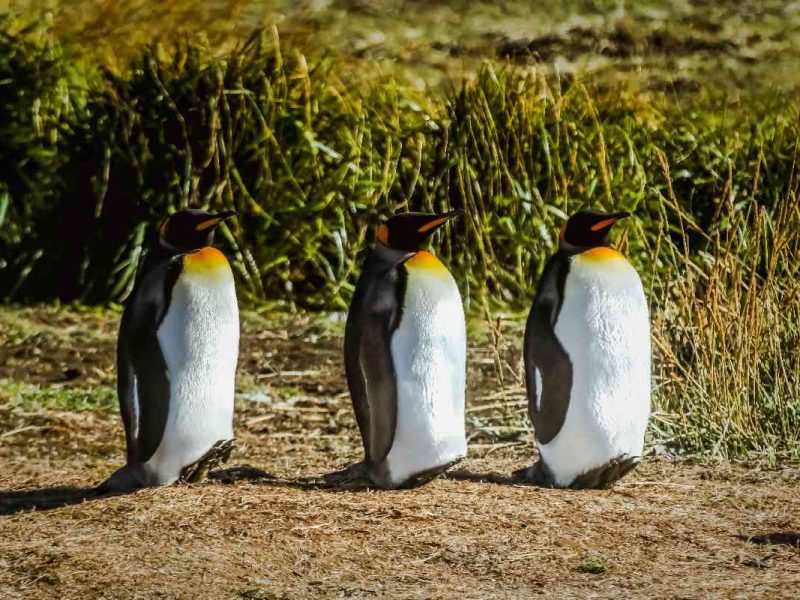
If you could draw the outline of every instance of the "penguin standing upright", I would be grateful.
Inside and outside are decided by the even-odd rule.
[[[347,379],[365,451],[365,460],[344,472],[348,478],[366,477],[373,485],[383,488],[413,487],[429,481],[466,456],[465,415],[466,342],[465,321],[461,298],[453,277],[438,259],[421,248],[432,233],[463,211],[458,210],[442,214],[405,213],[396,215],[379,226],[376,245],[368,257],[357,285],[347,318],[344,349]]]
[[[640,279],[636,271],[620,253],[610,247],[610,229],[615,222],[630,215],[624,212],[610,214],[586,210],[570,217],[560,236],[558,251],[547,263],[527,322],[524,341],[524,358],[529,409],[540,456],[537,464],[515,474],[536,484],[557,487],[588,488],[605,487],[624,475],[640,461],[650,409],[650,330],[647,304]]]
[[[102,484],[101,490],[118,492],[182,480],[197,481],[215,464],[227,458],[231,451],[234,385],[239,339],[239,315],[232,273],[226,257],[211,245],[215,228],[224,220],[234,215],[233,210],[214,214],[194,208],[176,212],[165,221],[141,265],[134,288],[126,303],[120,326],[117,349],[118,396],[126,435],[127,463]]]

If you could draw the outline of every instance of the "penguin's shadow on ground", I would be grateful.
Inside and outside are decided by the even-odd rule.
[[[53,487],[29,490],[11,491],[0,491],[0,516],[6,516],[29,510],[49,510],[81,503],[85,501],[108,497],[108,495],[101,495],[95,487]]]
[[[360,491],[379,488],[362,481],[348,481],[344,482],[326,481],[326,477],[340,473],[336,472],[320,477],[301,477],[290,479],[277,477],[267,472],[249,465],[241,465],[209,472],[209,479],[222,484],[233,484],[243,481],[267,485],[288,487],[300,489],[336,491]],[[446,472],[440,476],[444,479],[514,486],[538,487],[533,484],[510,475],[506,475],[494,472],[486,473],[476,473],[463,469],[459,469]]]
[[[27,511],[46,511],[91,501],[103,500],[124,494],[101,492],[97,486],[87,487],[64,486],[37,489],[0,491],[0,516],[8,516]],[[250,465],[239,465],[233,467],[211,471],[208,476],[209,481],[221,484],[234,484],[241,481],[247,481],[267,485],[307,489],[338,491],[355,491],[369,489],[368,485],[361,482],[333,483],[327,482],[320,478],[308,478],[286,479],[277,477]]]
[[[315,477],[281,478],[250,465],[240,465],[232,467],[213,471],[208,474],[209,480],[222,484],[234,484],[242,481],[271,486],[310,490],[329,491],[361,491],[375,488],[367,483],[362,481],[333,482],[324,480],[328,476]]]
[[[97,487],[82,487],[66,486],[25,490],[0,491],[0,516],[7,516],[30,510],[46,511],[90,501],[104,500],[121,494],[107,493],[100,492]],[[208,476],[209,481],[220,484],[230,485],[243,481],[266,485],[299,489],[326,491],[362,491],[375,488],[365,481],[327,481],[326,476],[316,477],[280,478],[253,466],[245,464],[211,471]],[[445,479],[518,486],[525,484],[512,476],[495,473],[475,473],[462,469],[450,471],[443,475]]]
[[[800,549],[800,532],[796,531],[778,531],[774,532],[755,534],[744,534],[735,536],[739,539],[746,542],[761,545],[772,546],[776,545],[783,546],[795,547]]]
[[[118,493],[103,493],[96,487],[82,487],[67,486],[26,490],[0,491],[0,516],[8,516],[27,511],[43,511],[52,510],[85,502],[102,500],[122,495]],[[377,489],[363,481],[331,482],[322,477],[299,477],[294,479],[280,478],[258,468],[246,464],[211,471],[208,476],[209,481],[224,485],[231,485],[244,481],[258,484],[299,489],[335,492],[358,491]],[[519,481],[511,477],[495,473],[478,474],[463,470],[454,470],[442,476],[446,479],[508,485],[520,485]]]
[[[487,473],[474,473],[465,469],[458,469],[449,471],[442,476],[445,479],[460,481],[466,481],[480,483],[490,483],[499,485],[520,486],[526,486],[530,487],[532,484],[521,480],[510,475],[493,472]]]
[[[107,499],[126,494],[117,492],[101,492],[97,486],[87,487],[65,486],[24,490],[0,491],[0,516],[8,516],[27,511],[46,511],[87,502]],[[292,482],[279,479],[259,469],[245,465],[222,470],[209,472],[209,480],[225,484],[230,484],[244,480],[255,481],[280,485],[292,485],[296,487],[315,487],[309,483],[301,481]],[[131,494],[137,490],[131,490]]]

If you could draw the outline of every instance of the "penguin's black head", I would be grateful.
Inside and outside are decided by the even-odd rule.
[[[442,226],[451,219],[463,214],[463,210],[458,209],[447,213],[437,214],[408,212],[395,215],[379,226],[377,236],[379,242],[389,247],[399,250],[411,252],[416,252],[420,250],[432,233]]]
[[[615,222],[630,216],[628,212],[605,213],[597,210],[585,210],[574,214],[568,220],[562,231],[560,238],[563,243],[569,246],[580,248],[590,248],[610,245],[610,230]]]
[[[198,209],[184,209],[173,214],[164,221],[160,228],[160,238],[169,245],[182,251],[193,251],[212,245],[215,228],[224,220],[238,214],[234,211],[226,211],[218,213],[211,213]]]

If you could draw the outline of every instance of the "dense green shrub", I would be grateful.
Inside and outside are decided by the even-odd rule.
[[[0,35],[0,297],[24,300],[120,301],[130,288],[141,249],[154,225],[172,210],[189,205],[236,208],[241,216],[218,239],[233,260],[242,294],[254,300],[279,300],[309,308],[345,309],[357,275],[359,260],[380,217],[397,210],[465,209],[466,216],[445,230],[434,243],[452,269],[470,305],[525,307],[566,214],[584,205],[631,210],[636,215],[620,240],[644,276],[653,313],[658,389],[654,431],[671,445],[727,456],[767,449],[797,456],[800,433],[800,297],[796,264],[800,241],[796,178],[797,104],[782,97],[741,106],[701,93],[673,102],[654,92],[593,87],[485,66],[476,78],[445,93],[422,94],[373,78],[340,80],[334,63],[286,52],[259,36],[224,58],[211,60],[201,48],[186,43],[170,53],[151,47],[120,74],[68,63],[55,44],[23,35]]]

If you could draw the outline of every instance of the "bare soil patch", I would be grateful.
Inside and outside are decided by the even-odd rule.
[[[581,492],[539,489],[511,484],[507,474],[533,460],[514,378],[509,372],[502,387],[496,382],[492,357],[498,353],[512,365],[511,350],[478,341],[471,348],[469,424],[472,441],[469,457],[448,476],[417,490],[394,492],[326,490],[307,485],[307,479],[339,468],[361,455],[339,359],[341,339],[327,321],[305,316],[270,324],[251,317],[245,321],[236,427],[238,447],[228,467],[207,483],[146,490],[127,496],[94,498],[89,490],[123,461],[123,434],[117,415],[88,411],[22,410],[7,397],[0,403],[0,567],[0,598],[308,598],[312,597],[467,598],[585,597],[700,598],[793,598],[800,585],[800,468],[695,464],[652,457],[612,490]],[[101,371],[111,364],[115,315],[106,315],[90,325],[97,335],[86,337],[81,356],[97,356]],[[25,362],[43,381],[63,367],[33,353]],[[42,332],[31,315],[23,316],[27,335],[5,335],[16,344]],[[0,367],[6,380],[18,372],[8,368],[10,352],[1,344]],[[55,328],[48,343],[57,348],[71,342]],[[87,362],[76,362],[84,373]]]

